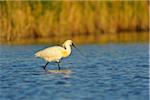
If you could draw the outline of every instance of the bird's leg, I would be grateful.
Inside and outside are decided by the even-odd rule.
[[[59,70],[60,70],[60,63],[59,65],[60,62],[61,61],[57,62]]]
[[[44,67],[43,67],[46,72],[46,68],[49,62],[48,61]]]

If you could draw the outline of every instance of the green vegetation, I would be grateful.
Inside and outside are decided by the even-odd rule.
[[[105,41],[109,41],[111,36],[116,38],[112,41],[117,41],[123,36],[124,32],[129,32],[129,36],[124,39],[127,40],[133,39],[136,37],[132,33],[137,31],[137,41],[141,35],[142,32],[147,32],[141,40],[148,40],[147,35],[148,37],[149,25],[149,8],[148,1],[67,1],[11,1],[1,1],[0,4],[0,42],[6,43],[7,42],[16,41],[24,39],[29,39],[33,40],[49,38],[55,41],[60,41],[68,38],[72,38],[77,40],[82,37],[83,41],[87,36],[90,40],[101,39],[101,38]],[[96,40],[99,41],[101,40]]]

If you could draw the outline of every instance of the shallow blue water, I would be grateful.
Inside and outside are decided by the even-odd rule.
[[[82,45],[78,46],[83,53],[88,57],[86,58],[82,57],[79,53],[73,50],[72,55],[68,58],[62,60],[61,64],[61,68],[66,70],[70,70],[74,73],[70,74],[47,74],[40,66],[45,65],[45,61],[34,57],[34,52],[49,46],[47,45],[34,45],[20,46],[22,45],[15,46],[1,45],[0,48],[0,100],[148,100],[149,95],[148,91],[149,89],[148,85],[149,79],[148,48],[148,44],[108,44],[104,45]],[[57,65],[53,63],[48,65],[48,69],[57,69]]]

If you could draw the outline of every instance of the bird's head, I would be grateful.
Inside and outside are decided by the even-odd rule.
[[[66,40],[63,45],[64,49],[66,46],[73,46],[74,45],[72,41],[73,40]]]
[[[80,54],[84,56],[81,52],[75,45],[72,40],[66,40],[63,45],[63,46],[66,50],[66,46],[73,46]]]

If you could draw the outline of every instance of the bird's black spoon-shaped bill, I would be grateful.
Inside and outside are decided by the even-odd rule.
[[[72,45],[81,55],[85,57],[81,51],[76,47],[74,43],[72,43]]]

